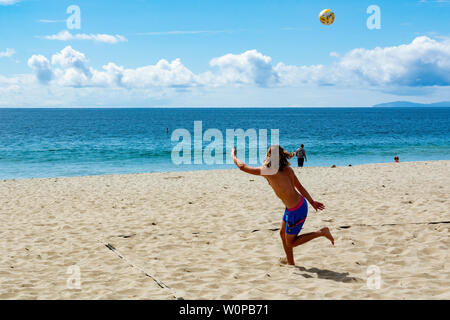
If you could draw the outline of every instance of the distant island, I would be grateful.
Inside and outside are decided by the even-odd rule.
[[[377,104],[373,106],[374,108],[385,107],[450,107],[450,101],[446,101],[442,102],[427,104],[416,103],[405,101],[398,101],[394,102],[391,102],[379,104]]]

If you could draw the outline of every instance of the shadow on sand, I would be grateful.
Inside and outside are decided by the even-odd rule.
[[[295,272],[294,274],[297,274],[302,276],[306,278],[313,278],[314,276],[310,274],[316,274],[317,278],[331,280],[339,282],[348,283],[363,282],[363,280],[359,278],[355,277],[349,277],[349,273],[348,272],[342,273],[324,269],[312,268],[307,269],[303,267],[299,266],[294,267],[303,273],[299,273]]]

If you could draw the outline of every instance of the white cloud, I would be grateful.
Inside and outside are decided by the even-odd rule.
[[[336,58],[334,63],[327,65],[288,65],[282,62],[273,63],[272,58],[253,49],[239,54],[229,54],[211,59],[209,69],[202,73],[194,73],[178,59],[170,61],[162,59],[156,63],[134,68],[128,68],[109,61],[101,68],[93,68],[84,54],[68,46],[49,57],[34,54],[27,62],[34,74],[8,78],[0,77],[0,106],[7,102],[20,103],[42,101],[50,105],[125,105],[129,106],[170,105],[210,105],[273,105],[278,101],[280,105],[339,105],[347,101],[351,106],[363,101],[368,104],[382,102],[374,99],[381,96],[391,100],[396,97],[424,102],[428,99],[439,97],[443,100],[450,100],[450,41],[446,39],[434,40],[428,37],[418,37],[410,43],[397,46],[369,49],[355,49]],[[365,102],[364,96],[373,100]],[[314,99],[318,94],[322,99]]]
[[[58,20],[46,19],[39,19],[38,22],[43,23],[63,23],[67,21],[67,20],[62,19]]]
[[[333,83],[336,81],[332,77],[333,75],[328,73],[326,67],[322,65],[302,66],[298,66],[286,65],[280,62],[276,66],[274,69],[278,75],[280,82],[280,86],[289,86],[293,87],[308,84],[312,84],[321,85]]]
[[[355,49],[344,55],[340,61],[334,67],[332,71],[342,79],[348,80],[352,78],[358,81],[362,81],[370,85],[376,85],[431,86],[435,85],[450,86],[450,40],[437,41],[424,36],[415,39],[409,44],[383,48],[378,47],[372,50],[362,49]]]
[[[181,63],[180,59],[176,59],[170,62],[162,58],[157,64],[134,69],[126,69],[123,73],[122,82],[125,86],[134,88],[157,87],[189,87],[197,85],[197,80],[195,75]]]
[[[241,54],[228,54],[211,60],[210,65],[217,69],[217,73],[209,71],[199,74],[195,74],[181,63],[181,59],[176,59],[170,62],[163,58],[154,65],[149,65],[133,69],[128,69],[111,62],[102,67],[102,70],[97,70],[88,66],[88,61],[84,54],[75,50],[71,46],[67,46],[60,52],[53,55],[51,61],[55,81],[61,86],[78,87],[89,87],[93,86],[102,87],[113,86],[138,89],[151,88],[175,88],[179,89],[196,87],[200,86],[215,87],[230,85],[254,85],[260,87],[275,86],[278,82],[278,74],[271,64],[271,58],[263,55],[255,50],[248,51]]]
[[[255,50],[250,50],[240,54],[228,54],[211,60],[210,66],[219,68],[218,83],[225,84],[254,84],[263,87],[274,85],[276,85],[278,81],[278,74],[273,68],[270,57],[262,55],[262,54]]]
[[[393,86],[419,87],[426,86],[450,86],[450,40],[445,38],[438,40],[424,36],[418,37],[408,44],[383,48],[365,49],[360,48],[352,50],[342,56],[336,53],[330,54],[338,59],[335,63],[327,66],[323,65],[308,65],[301,66],[287,65],[281,62],[273,67],[271,58],[263,55],[255,50],[249,51],[239,55],[229,54],[212,60],[210,65],[219,67],[220,71],[216,82],[224,84],[234,83],[253,84],[263,87],[268,86],[296,86],[308,84],[324,85],[370,86],[378,87]]]
[[[360,48],[352,50],[341,57],[336,55],[337,61],[330,65],[295,66],[278,63],[274,68],[279,80],[279,85],[294,86],[307,84],[348,86],[384,88],[442,86],[450,86],[450,40],[443,38],[439,41],[423,36],[418,37],[408,44],[383,48],[365,49]]]
[[[67,46],[60,52],[53,55],[51,60],[53,65],[61,68],[56,68],[54,72],[59,85],[63,86],[80,87],[89,85],[89,80],[92,76],[92,73],[90,69],[87,65],[88,61],[83,53],[74,50],[71,46]]]
[[[111,44],[115,44],[121,42],[126,42],[128,41],[125,37],[120,35],[98,34],[73,34],[66,30],[64,30],[56,34],[44,36],[43,38],[49,40],[67,41],[78,40],[88,40],[98,42]]]
[[[330,52],[329,55],[332,57],[340,57],[339,53],[332,51],[334,52]]]
[[[33,55],[28,61],[28,65],[33,71],[36,76],[37,80],[41,83],[45,84],[52,80],[53,76],[53,72],[50,65],[49,61],[45,56],[39,55]]]
[[[57,53],[52,56],[52,64],[59,65],[64,68],[73,68],[85,70],[87,69],[85,65],[88,62],[84,54],[75,50],[70,46],[66,46],[61,52]]]
[[[134,69],[126,69],[113,63],[103,66],[103,71],[92,70],[92,76],[90,85],[97,86],[115,86],[133,89],[168,88],[186,88],[200,85],[199,78],[181,63],[180,58],[169,62],[163,58],[154,65],[150,65]]]
[[[84,54],[73,49],[71,46],[66,46],[61,52],[57,53],[52,56],[51,62],[45,57],[41,55],[33,55],[28,61],[28,66],[33,70],[36,77],[41,84],[46,84],[53,80],[58,86],[79,87],[88,86],[92,74],[90,69],[87,65],[87,60]]]
[[[420,3],[442,3],[440,4],[446,3],[450,3],[450,0],[419,0]]]
[[[8,48],[4,51],[0,52],[0,58],[4,57],[8,57],[9,58],[13,56],[16,52],[15,50],[11,48]]]
[[[231,30],[175,30],[173,31],[163,31],[149,32],[139,33],[136,35],[160,36],[171,35],[187,35],[208,34],[229,33],[234,32]]]
[[[437,41],[427,37],[418,37],[408,44],[390,47],[370,49],[355,49],[338,58],[337,62],[330,65],[317,65],[303,66],[287,65],[281,62],[274,66],[271,57],[266,56],[255,50],[250,50],[240,54],[228,54],[213,59],[209,62],[212,69],[197,75],[183,65],[179,58],[170,62],[164,59],[155,64],[132,69],[128,69],[111,62],[107,63],[100,71],[88,66],[88,61],[84,54],[75,50],[68,46],[51,58],[52,67],[38,59],[39,64],[37,68],[33,63],[34,70],[44,70],[46,75],[51,70],[60,85],[77,87],[90,86],[116,86],[128,88],[153,88],[162,87],[173,88],[239,86],[274,87],[311,85],[326,86],[334,85],[345,86],[372,86],[376,87],[397,86],[415,87],[428,86],[450,86],[450,40]],[[38,78],[42,83],[42,74]]]
[[[150,65],[134,69],[127,69],[111,62],[104,66],[101,71],[88,66],[88,60],[84,54],[75,50],[70,46],[68,46],[51,57],[51,66],[48,59],[40,55],[36,55],[29,59],[28,65],[32,68],[38,79],[42,83],[47,83],[51,80],[60,86],[69,87],[121,87],[131,89],[170,88],[185,88],[201,85],[200,77],[196,75],[187,68],[181,63],[180,59],[176,59],[170,62],[164,59],[161,60],[154,65]]]
[[[7,5],[11,5],[19,2],[23,0],[0,0],[0,5],[6,6]]]

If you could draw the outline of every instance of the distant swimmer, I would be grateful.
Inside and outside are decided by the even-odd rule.
[[[306,189],[302,186],[290,165],[288,160],[295,155],[286,151],[278,145],[274,145],[269,148],[262,166],[260,167],[250,167],[236,157],[236,148],[233,149],[231,155],[234,162],[240,170],[253,175],[263,176],[286,207],[281,228],[280,234],[284,250],[286,254],[286,261],[282,262],[291,265],[295,265],[293,253],[293,248],[319,237],[326,237],[334,246],[334,239],[328,228],[323,228],[315,232],[299,235],[307,217],[308,209],[308,202],[316,211],[325,209],[324,204],[313,200],[311,196]]]
[[[397,163],[401,162],[400,161],[398,156],[395,156],[394,158],[394,162]]]

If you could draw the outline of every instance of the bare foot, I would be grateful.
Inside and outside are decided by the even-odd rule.
[[[279,258],[279,262],[281,266],[282,265],[295,266],[295,264],[290,264],[287,259],[288,258]]]
[[[325,227],[326,228],[322,228],[321,231],[326,238],[330,240],[333,245],[334,245],[334,239],[331,233],[330,232],[329,228]]]

